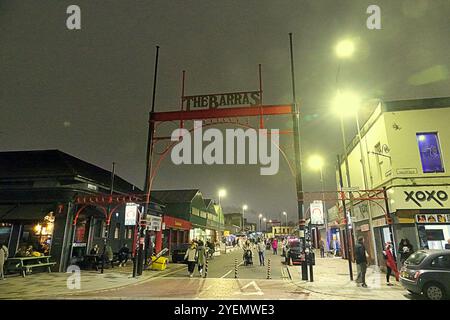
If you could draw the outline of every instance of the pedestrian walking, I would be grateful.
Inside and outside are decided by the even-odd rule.
[[[190,277],[192,278],[193,276],[194,271],[197,258],[197,252],[196,243],[194,242],[192,242],[190,247],[187,250],[185,255],[184,260],[186,260],[188,265],[188,272]]]
[[[4,267],[5,263],[8,258],[9,254],[8,247],[5,245],[7,244],[1,244],[0,247],[0,279],[3,280],[5,279],[4,274]]]
[[[126,243],[125,243],[119,251],[118,253],[119,263],[119,267],[121,267],[125,265],[127,263],[130,251]]]
[[[358,284],[357,285],[361,284],[363,288],[367,288],[367,286],[365,278],[367,267],[367,259],[368,253],[367,255],[366,249],[364,245],[364,238],[362,237],[358,237],[358,242],[355,246],[355,256],[357,267],[358,272],[357,279],[354,281]]]
[[[321,258],[324,258],[325,256],[325,244],[322,238],[319,243],[320,252]]]
[[[386,266],[387,270],[386,275],[386,281],[388,286],[392,286],[394,285],[390,283],[390,277],[393,271],[397,282],[398,280],[399,282],[399,270],[398,272],[395,256],[392,247],[391,242],[387,242],[385,245],[385,250],[383,250],[383,256],[386,262]]]
[[[206,262],[207,258],[207,252],[205,247],[203,243],[204,242],[200,240],[198,244],[197,250],[197,254],[198,270],[201,278],[203,272],[204,266]]]
[[[106,262],[111,263],[111,268],[114,268],[113,262],[114,256],[112,249],[113,248],[109,245],[107,245],[105,251]]]
[[[403,264],[410,255],[414,252],[413,247],[410,242],[407,238],[401,240],[398,248],[398,252],[400,256],[400,262],[402,266]]]
[[[274,256],[275,255],[277,255],[278,244],[278,240],[276,238],[272,241],[272,246]]]
[[[265,246],[264,242],[260,240],[257,245],[258,254],[259,256],[260,266],[264,266],[265,264],[265,259],[264,255],[265,251]]]

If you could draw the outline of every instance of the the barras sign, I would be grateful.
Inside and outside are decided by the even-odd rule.
[[[204,95],[189,96],[185,96],[182,98],[183,104],[184,109],[188,111],[194,109],[213,109],[224,106],[243,105],[249,105],[253,106],[261,104],[261,91],[251,91],[249,92],[241,92],[227,93]]]

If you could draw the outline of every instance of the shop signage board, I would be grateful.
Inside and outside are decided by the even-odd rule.
[[[147,215],[147,219],[145,219],[149,222],[147,223],[149,230],[156,231],[161,231],[162,223],[162,217],[151,215]]]
[[[390,211],[393,212],[399,209],[446,209],[450,207],[450,201],[449,197],[450,193],[450,186],[423,186],[419,187],[396,187],[389,190],[388,196],[390,199]]]
[[[320,201],[314,201],[314,202],[310,204],[311,222],[311,224],[316,225],[320,225],[324,224],[324,220],[323,205],[322,201],[318,200]]]
[[[125,226],[132,226],[136,225],[136,221],[137,215],[138,205],[134,203],[127,203],[125,209]]]
[[[422,223],[430,223],[435,224],[446,223],[450,223],[450,214],[420,214],[416,215],[416,222],[421,224]]]
[[[368,224],[363,224],[365,225],[361,225],[360,229],[362,232],[366,232],[370,230],[370,228]]]

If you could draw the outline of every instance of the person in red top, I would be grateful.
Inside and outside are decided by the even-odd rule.
[[[383,255],[386,262],[387,271],[386,276],[387,285],[391,286],[394,285],[390,283],[390,277],[393,271],[397,282],[398,280],[399,282],[399,272],[397,266],[395,257],[391,242],[387,242],[385,246],[385,250],[383,251]]]

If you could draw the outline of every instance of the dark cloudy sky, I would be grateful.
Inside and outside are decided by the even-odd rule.
[[[225,0],[155,1],[133,0],[96,1],[0,0],[0,150],[59,149],[108,169],[113,161],[117,162],[117,174],[141,187],[144,181],[147,117],[151,99],[155,45],[161,46],[156,110],[176,110],[179,105],[182,69],[187,70],[187,94],[197,94],[258,89],[257,64],[263,64],[264,104],[291,103],[288,32],[294,32],[297,89],[302,111],[302,144],[304,157],[314,153],[321,153],[327,159],[326,176],[328,188],[333,189],[335,156],[342,148],[336,118],[329,110],[329,102],[335,93],[338,61],[333,52],[334,43],[343,38],[353,38],[356,44],[356,56],[342,64],[339,79],[339,87],[351,88],[365,98],[399,99],[444,96],[450,96],[450,0]],[[206,196],[214,197],[219,187],[226,187],[229,196],[222,203],[227,207],[240,207],[245,201],[254,212],[262,212],[272,219],[285,209],[292,218],[296,213],[295,184],[286,164],[282,162],[279,175],[261,177],[257,166],[187,166],[175,167],[165,160],[155,183],[155,188],[200,188]],[[77,3],[82,9],[82,31],[69,31],[66,27],[66,7]],[[381,7],[382,30],[367,30],[366,25],[366,8],[374,3]],[[309,172],[304,165],[304,185],[306,190],[319,190],[318,174]],[[289,128],[289,117],[268,120],[267,125],[274,128]],[[282,141],[289,158],[293,158],[289,139],[285,136]],[[354,123],[347,121],[349,137],[354,131]]]

